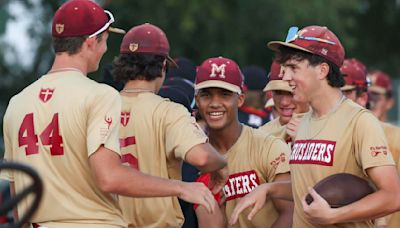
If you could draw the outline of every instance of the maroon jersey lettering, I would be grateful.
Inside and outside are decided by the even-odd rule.
[[[296,140],[292,148],[292,152],[290,158],[289,164],[314,164],[326,166],[332,166],[333,162],[334,154],[336,143],[335,141],[323,140]]]
[[[226,197],[226,201],[227,201],[242,197],[249,193],[256,187],[260,184],[259,179],[256,172],[253,170],[249,171],[248,171],[232,174],[230,175],[228,180],[223,189]]]

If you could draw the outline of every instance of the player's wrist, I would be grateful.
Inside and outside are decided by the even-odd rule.
[[[175,186],[174,191],[174,196],[179,197],[177,198],[182,198],[183,194],[184,196],[184,191],[185,187],[184,187],[186,183],[182,181],[176,180],[171,180],[175,183],[172,184]]]

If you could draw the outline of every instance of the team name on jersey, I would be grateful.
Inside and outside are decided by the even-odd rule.
[[[333,166],[333,160],[336,143],[335,141],[323,140],[296,140],[292,148],[292,152],[290,158],[289,164],[316,164],[326,166]]]
[[[242,197],[249,193],[256,187],[260,184],[259,179],[256,172],[253,170],[249,171],[248,171],[232,174],[230,175],[228,180],[223,189],[226,197],[226,201],[227,201]]]

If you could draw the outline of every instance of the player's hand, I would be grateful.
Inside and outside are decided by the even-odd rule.
[[[300,118],[292,117],[290,121],[287,123],[286,128],[286,132],[291,138],[293,141],[296,138],[297,132],[300,122]]]
[[[187,202],[204,206],[209,213],[214,213],[214,209],[218,207],[218,204],[214,197],[210,191],[207,187],[207,186],[202,183],[196,182],[180,182],[181,184],[181,190],[179,195],[177,196],[181,199]]]
[[[251,211],[248,215],[248,220],[252,220],[252,219],[257,212],[263,207],[266,201],[267,193],[268,195],[269,185],[267,184],[262,184],[254,189],[254,190],[242,198],[235,207],[233,211],[229,220],[229,225],[234,225],[237,221],[240,213],[247,208],[251,206],[253,207]]]
[[[225,167],[221,169],[211,173],[209,186],[212,191],[213,194],[216,194],[222,190],[228,179],[229,175],[227,166],[225,166]]]
[[[315,224],[321,224],[325,225],[330,224],[334,224],[334,210],[336,209],[332,209],[325,199],[320,196],[313,188],[309,188],[309,193],[312,197],[313,198],[313,202],[309,205],[307,203],[305,199],[307,194],[303,197],[302,202],[302,204],[306,219]]]

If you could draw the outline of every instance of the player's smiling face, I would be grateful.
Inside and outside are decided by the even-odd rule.
[[[308,60],[300,60],[290,59],[283,64],[282,65],[283,69],[282,72],[283,76],[283,80],[288,81],[290,86],[293,91],[293,97],[296,102],[310,102],[315,92],[319,90],[319,85],[320,87],[318,76],[319,65],[313,66],[309,64]]]
[[[209,128],[215,130],[223,129],[238,121],[238,108],[243,104],[244,100],[244,96],[230,91],[225,89],[219,88],[206,88],[198,91],[196,98],[196,103],[198,107],[200,114],[205,121]]]
[[[278,90],[274,90],[276,91],[273,91],[273,95],[274,105],[277,112],[280,118],[280,121],[282,125],[287,124],[290,120],[295,110],[296,106],[294,102],[292,93],[287,91]]]

